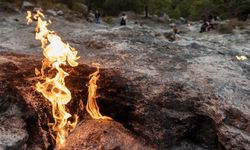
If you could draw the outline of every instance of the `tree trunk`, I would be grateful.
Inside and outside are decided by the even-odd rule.
[[[91,0],[87,0],[86,2],[88,9],[88,14],[92,9],[92,4]]]
[[[148,18],[148,5],[145,5],[145,18]]]
[[[149,12],[148,8],[148,4],[147,0],[144,0],[144,8],[145,14],[145,18],[148,18],[148,14]]]

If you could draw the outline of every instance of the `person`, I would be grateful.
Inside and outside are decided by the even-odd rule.
[[[191,25],[188,19],[185,19],[185,23],[186,27],[190,27]]]
[[[221,18],[218,16],[214,17],[216,18],[216,21],[221,21]]]
[[[127,21],[127,15],[126,17],[125,13],[123,13],[121,19],[120,24],[121,26],[126,25]]]
[[[208,17],[209,22],[210,21],[214,18],[213,15],[210,14]]]
[[[179,31],[176,25],[173,26],[173,31],[175,34],[179,34]]]
[[[207,26],[208,29],[206,30],[210,31],[214,29],[214,21],[209,21],[208,24],[208,28]]]
[[[182,17],[180,17],[180,21],[181,23],[185,23],[185,21],[186,19]]]
[[[208,30],[209,23],[205,20],[204,20],[200,30],[200,33],[207,32]]]
[[[100,16],[101,16],[98,10],[96,10],[95,15],[96,23],[99,24],[100,24]]]

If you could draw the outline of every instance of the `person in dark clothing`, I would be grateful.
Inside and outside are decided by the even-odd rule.
[[[127,21],[127,17],[123,12],[120,23],[121,26],[126,25]]]
[[[200,33],[207,32],[208,30],[209,23],[205,20],[204,20],[202,25],[201,28]]]
[[[175,24],[173,27],[173,31],[175,34],[179,34],[179,30]]]
[[[213,15],[209,15],[208,18],[209,21],[213,19],[214,18]]]
[[[95,14],[96,23],[99,24],[100,24],[100,16],[101,16],[99,11],[96,11]]]
[[[200,33],[201,33],[213,30],[214,28],[215,30],[214,25],[212,22],[213,21],[208,21],[204,20],[202,25],[201,28]]]

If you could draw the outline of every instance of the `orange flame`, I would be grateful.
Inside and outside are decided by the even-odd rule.
[[[99,110],[99,108],[96,101],[96,96],[97,84],[96,84],[98,79],[99,79],[100,76],[99,73],[100,64],[96,63],[93,63],[93,67],[94,66],[98,69],[95,72],[90,75],[89,76],[90,79],[88,89],[88,99],[86,107],[87,112],[88,112],[93,119],[105,119],[112,120],[112,118],[106,116],[102,116]]]
[[[31,11],[27,11],[27,17],[26,15],[27,24],[30,25],[28,24],[32,23],[32,15]]]
[[[68,45],[70,44],[65,44],[58,35],[56,35],[54,31],[49,30],[47,27],[50,24],[44,20],[44,15],[39,11],[32,17],[37,20],[36,32],[35,39],[40,40],[42,45],[43,53],[45,57],[41,70],[42,76],[45,80],[43,83],[39,82],[36,85],[36,90],[42,93],[44,97],[50,101],[52,105],[52,114],[54,119],[54,123],[51,123],[52,127],[50,128],[52,129],[51,136],[55,139],[57,147],[63,144],[67,137],[69,132],[75,128],[77,121],[78,117],[79,116],[75,115],[75,121],[72,123],[68,120],[72,115],[66,111],[67,109],[65,105],[71,100],[71,93],[65,85],[65,77],[70,75],[62,69],[60,65],[66,65],[68,64],[73,67],[77,66],[79,64],[75,61],[80,58],[77,55],[77,51],[73,48]],[[44,72],[45,68],[50,68],[51,70],[56,69],[57,73],[54,78],[44,77]],[[31,12],[28,11],[27,19],[28,23],[32,22],[31,16],[32,18]],[[37,75],[39,72],[37,69],[36,71]]]
[[[237,54],[236,59],[242,61],[247,60],[247,57],[245,56],[238,56]]]

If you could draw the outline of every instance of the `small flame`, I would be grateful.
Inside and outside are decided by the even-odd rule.
[[[96,84],[98,79],[99,79],[100,76],[99,73],[100,64],[96,63],[93,63],[93,66],[96,67],[97,70],[93,73],[90,76],[89,74],[90,81],[89,79],[88,94],[88,99],[86,107],[87,112],[88,112],[93,119],[103,119],[112,120],[112,118],[106,116],[102,116],[100,112],[99,113],[99,108],[96,101],[96,96],[97,84]]]
[[[36,21],[39,17],[41,17],[45,18],[44,14],[39,10],[38,11],[37,9],[36,14],[35,13],[33,17]]]
[[[52,114],[54,119],[54,123],[50,123],[52,131],[51,136],[55,139],[57,147],[63,144],[67,137],[69,132],[71,132],[75,127],[78,119],[78,115],[74,115],[75,119],[72,123],[68,120],[71,116],[71,114],[67,112],[66,104],[71,100],[71,94],[69,90],[65,84],[65,77],[70,75],[62,69],[60,65],[66,65],[68,64],[73,67],[77,66],[79,64],[75,61],[80,58],[77,55],[77,51],[73,48],[68,45],[70,44],[65,44],[58,35],[56,35],[54,31],[48,30],[47,26],[51,23],[44,20],[44,14],[38,10],[36,14],[33,17],[37,22],[35,39],[40,40],[45,58],[42,62],[42,67],[40,72],[36,69],[36,75],[42,74],[42,78],[46,81],[42,82],[38,82],[36,85],[36,90],[42,93],[44,97],[50,101],[52,105]],[[57,72],[54,78],[45,77],[44,72],[46,68],[57,71]],[[26,18],[28,24],[32,22],[32,15],[29,10]]]
[[[237,60],[243,61],[248,59],[247,58],[246,56],[245,56],[236,56]]]
[[[32,15],[31,11],[27,11],[27,17],[26,15],[27,24],[30,25],[28,24],[32,23]]]

